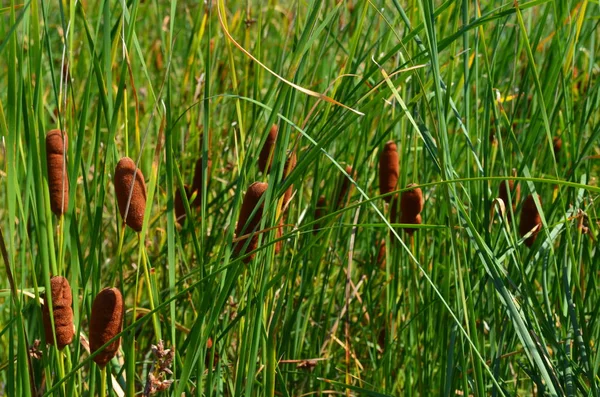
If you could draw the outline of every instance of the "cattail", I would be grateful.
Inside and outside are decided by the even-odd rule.
[[[327,201],[325,197],[326,196],[321,195],[318,199],[316,204],[315,213],[314,217],[315,221],[319,220],[324,214],[326,212],[327,208]],[[320,229],[320,225],[317,221],[313,227],[313,233],[316,234],[319,230]]]
[[[54,345],[54,333],[56,334],[56,341],[59,351],[67,345],[71,343],[74,335],[72,302],[72,292],[68,280],[61,276],[55,276],[50,279],[51,294],[46,294],[46,301],[51,299],[54,321],[54,332],[53,331],[49,307],[48,303],[44,304],[42,308],[42,313],[46,342],[50,344]]]
[[[207,341],[207,350],[205,358],[205,365],[207,368],[210,364],[210,361],[212,353],[211,350],[213,350],[213,342],[212,338],[209,337]],[[213,367],[214,367],[218,364],[219,358],[218,352],[216,351],[214,352]]]
[[[385,347],[387,337],[386,328],[384,327],[382,327],[379,332],[378,334],[377,343],[380,349],[383,351]]]
[[[532,195],[528,195],[523,204],[521,212],[519,229],[521,237],[523,237],[535,228],[535,229],[531,236],[525,240],[525,246],[531,247],[535,241],[542,225],[541,218]],[[541,198],[538,196],[541,206]]]
[[[194,177],[192,185],[192,192],[196,192],[196,196],[192,204],[197,207],[201,206],[202,195],[203,183],[203,169],[202,158],[199,158],[197,161],[195,166]],[[212,160],[209,158],[207,161],[207,181],[209,181],[212,167]]]
[[[68,139],[66,134],[57,129],[49,131],[46,137],[46,149],[48,180],[51,209],[54,214],[61,217],[68,207],[69,193],[69,184],[65,161],[66,157],[66,149],[68,146]]]
[[[297,157],[295,152],[291,152],[288,156],[285,164],[284,173],[284,179],[293,171],[296,166],[297,162]],[[283,206],[282,208],[286,208],[292,196],[293,192],[293,185],[290,185],[286,191],[284,195]]]
[[[422,210],[424,202],[422,192],[420,188],[416,187],[416,188],[403,192],[400,201],[400,205],[402,213],[400,219],[400,223],[409,224],[413,224],[417,225],[422,223],[422,219],[420,214]],[[412,235],[416,228],[406,227],[403,229],[407,234]],[[415,186],[415,184],[408,184],[408,188]]]
[[[348,195],[350,188],[351,181],[344,174],[341,177],[340,187],[338,195],[336,202],[336,210],[339,210],[344,204],[346,200],[346,196]],[[345,170],[346,172],[351,178],[356,179],[356,173],[353,172],[353,168],[351,166],[347,166]]]
[[[146,187],[143,174],[139,168],[136,171],[136,166],[133,160],[128,157],[123,157],[118,163],[115,172],[114,181],[118,204],[121,216],[127,225],[137,232],[141,232],[146,204]],[[131,191],[131,200],[128,199]],[[127,209],[128,201],[130,207]],[[127,215],[125,220],[126,211]]]
[[[387,141],[379,159],[379,184],[380,194],[383,195],[394,191],[397,185],[399,174],[399,158],[396,144],[392,141]],[[383,200],[390,202],[392,196],[386,196]]]
[[[557,136],[553,138],[553,149],[555,157],[558,157],[561,151],[563,142],[562,143],[562,139],[558,136]]]
[[[415,218],[422,211],[424,202],[422,192],[420,188],[416,187],[415,189],[409,190],[403,192],[401,198],[401,207],[402,213],[406,219]],[[407,189],[416,185],[415,184],[411,184],[407,185]]]
[[[422,218],[420,214],[418,214],[414,217],[408,216],[403,213],[402,213],[400,221],[400,223],[406,224],[410,224],[419,225],[422,223]],[[403,229],[407,234],[412,235],[416,229],[412,227],[408,226],[403,228]]]
[[[509,199],[506,184],[508,184],[508,186],[512,200],[512,209],[514,213],[516,206],[520,199],[520,185],[513,180],[508,181],[501,181],[499,188],[499,198],[502,199],[506,207],[507,220],[511,222],[511,212],[508,206],[510,202]]]
[[[279,225],[276,230],[276,239],[280,239],[283,235],[283,223],[284,225],[283,217],[281,217],[279,224]],[[281,250],[283,245],[283,241],[277,241],[275,244],[275,254],[279,254]]]
[[[89,335],[90,349],[92,354],[121,332],[123,319],[124,309],[123,299],[120,291],[116,288],[105,288],[95,297],[92,307]],[[117,352],[120,345],[120,337],[111,343],[98,354],[94,357],[94,361],[102,368],[114,357]]]
[[[176,222],[180,224],[184,223],[186,216],[184,201],[180,191],[176,186],[175,195],[174,206],[176,217]],[[188,201],[191,196],[191,192],[188,185],[184,185],[184,188]]]
[[[249,219],[257,206],[261,198],[268,188],[268,183],[254,182],[248,189],[244,197],[237,224],[235,234],[239,238],[234,247],[234,251],[235,255],[246,254],[256,249],[259,235],[255,232],[261,221],[263,210],[263,203],[257,208],[251,220]],[[254,253],[244,259],[245,264],[249,262],[254,258]],[[249,242],[245,240],[249,237],[240,238],[241,236],[251,234]],[[247,246],[243,252],[242,251],[247,244]]]
[[[278,126],[275,124],[273,124],[270,130],[265,143],[263,147],[260,152],[258,162],[260,170],[265,173],[269,173],[271,168],[272,160],[278,134]]]

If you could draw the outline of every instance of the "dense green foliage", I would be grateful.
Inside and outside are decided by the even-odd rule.
[[[150,394],[164,387],[166,395],[303,396],[317,394],[382,395],[585,395],[598,396],[600,296],[595,283],[600,270],[597,213],[600,127],[599,2],[584,0],[367,0],[246,1],[76,0],[9,2],[0,5],[0,226],[3,258],[0,278],[0,394],[15,396],[47,395]],[[391,207],[379,195],[378,162],[384,143],[395,140],[400,157],[399,193],[410,183],[419,183],[425,199],[421,225],[412,236],[390,217]],[[118,287],[126,304],[120,350],[103,371],[91,360],[88,341],[91,309],[95,294],[108,285]],[[45,343],[41,301],[53,275],[66,276],[72,288],[75,338],[63,351]],[[122,224],[113,181],[116,163],[128,155],[142,171],[147,188],[147,206],[140,234]],[[45,144],[46,132],[57,128],[67,132],[68,209],[60,219],[51,212]],[[255,181],[266,182],[258,247],[252,260],[235,255],[235,228],[246,190]],[[523,199],[536,192],[543,226],[531,248],[518,230]],[[269,175],[260,171],[257,159],[273,123],[280,127]],[[514,210],[497,199],[500,183],[508,178],[520,185],[521,197]],[[176,221],[175,202],[192,185],[198,159],[203,178],[198,191],[180,202],[187,216],[182,226]],[[288,151],[297,153],[297,165],[290,173],[284,165]],[[283,194],[291,185],[295,194],[282,209]],[[345,184],[350,195],[338,201]]]

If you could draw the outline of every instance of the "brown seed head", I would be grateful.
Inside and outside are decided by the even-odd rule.
[[[325,213],[327,209],[327,201],[325,197],[326,196],[321,195],[318,199],[316,204],[315,213],[314,217],[315,221],[320,219]],[[313,227],[313,234],[319,233],[318,232],[320,228],[320,223],[316,222]]]
[[[175,195],[174,206],[176,217],[176,222],[182,225],[185,221],[186,215],[183,197],[182,196],[177,186],[175,188]],[[191,196],[191,191],[188,185],[185,185],[184,187],[188,201]]]
[[[250,220],[250,218],[254,210],[257,206],[261,198],[268,188],[268,183],[254,182],[248,189],[244,197],[237,224],[235,233],[238,238],[244,235],[251,234],[249,243],[245,250],[242,251],[247,242],[247,238],[242,238],[235,243],[234,250],[235,255],[246,254],[256,249],[259,235],[255,233],[261,221],[264,205],[262,202]],[[251,261],[254,255],[250,255],[245,258],[243,262],[247,263]]]
[[[419,225],[422,223],[422,218],[420,214],[418,214],[414,217],[406,216],[403,213],[400,220],[400,223],[406,224],[410,224]],[[404,230],[404,232],[410,235],[411,235],[415,232],[416,228],[406,227],[402,229]]]
[[[344,205],[347,200],[346,196],[347,196],[350,190],[351,182],[344,174],[341,177],[340,187],[338,197],[336,201],[336,210],[338,210]],[[356,178],[356,174],[351,166],[347,166],[345,170],[347,174],[355,180]]]
[[[278,134],[278,126],[275,124],[273,124],[270,130],[264,145],[259,155],[258,164],[261,171],[265,173],[269,173],[271,167],[273,154],[275,147]]]
[[[385,335],[387,335],[385,327],[382,327],[379,332],[378,336],[377,343],[379,347],[382,351],[384,350],[387,336]]]
[[[123,319],[124,309],[123,299],[120,291],[116,288],[105,288],[95,297],[92,307],[89,335],[90,349],[92,354],[98,350],[111,339],[121,332]],[[102,368],[114,357],[117,352],[120,345],[120,337],[111,343],[96,356],[94,357],[94,361]]]
[[[297,162],[297,157],[295,152],[291,152],[288,156],[285,164],[284,173],[284,179],[293,171],[296,166]],[[286,208],[292,196],[294,190],[292,184],[286,191],[284,195],[283,208]]]
[[[520,199],[520,185],[513,180],[507,181],[511,196],[512,200],[512,207],[514,213],[516,206]],[[501,181],[499,188],[499,198],[502,199],[506,207],[507,218],[510,222],[511,218],[511,213],[508,206],[509,204],[509,199],[505,181]]]
[[[62,134],[61,130],[55,129],[48,132],[46,139],[46,152],[49,190],[51,209],[54,214],[60,217],[66,210],[68,206],[69,192],[69,184],[65,161],[66,157],[66,149],[68,146],[68,139],[66,133]]]
[[[127,225],[137,232],[141,232],[143,221],[146,205],[146,187],[143,175],[139,167],[136,172],[136,167],[134,161],[128,157],[123,157],[118,163],[115,170],[114,179],[115,190],[121,216]],[[131,195],[131,199],[127,213],[127,219],[125,219],[125,215],[133,182],[133,190]]]
[[[55,276],[50,279],[51,287],[51,295],[46,294],[46,301],[51,299],[54,319],[54,327],[58,349],[60,350],[72,342],[74,333],[72,303],[72,292],[67,279],[61,276]],[[54,345],[54,339],[49,306],[47,303],[42,306],[42,313],[46,342],[50,344]]]
[[[194,177],[190,194],[193,192],[196,192],[196,196],[192,204],[197,207],[201,206],[202,195],[203,183],[203,174],[202,172],[203,168],[202,162],[202,158],[199,158],[195,165]],[[210,181],[210,178],[212,166],[212,160],[209,158],[207,161],[207,181]]]
[[[407,219],[417,218],[415,217],[421,213],[424,204],[423,197],[421,189],[417,187],[417,188],[403,192],[401,198],[401,205],[402,215]],[[407,187],[417,186],[414,184],[410,184]]]
[[[533,229],[536,228],[532,235],[525,240],[525,246],[531,247],[535,241],[542,226],[541,218],[532,195],[530,193],[525,200],[522,207],[521,212],[519,230],[521,237],[523,237]],[[541,206],[541,198],[538,196]]]
[[[379,187],[381,195],[394,191],[397,185],[399,174],[399,157],[396,144],[392,141],[387,141],[379,159]],[[383,199],[388,202],[390,202],[392,196],[388,196]]]
[[[208,365],[209,367],[213,348],[213,343],[212,338],[209,337],[207,341],[207,345],[206,346],[207,350],[205,360],[205,365],[208,369]],[[219,356],[217,351],[214,352],[213,368],[217,366],[219,360]]]
[[[562,139],[558,136],[557,136],[553,138],[553,148],[555,156],[556,158],[560,154],[562,147],[562,143],[563,145]]]

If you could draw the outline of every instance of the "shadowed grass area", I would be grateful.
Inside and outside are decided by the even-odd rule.
[[[586,0],[476,1],[467,0],[147,1],[65,0],[49,2],[0,3],[0,221],[2,262],[0,288],[0,393],[12,396],[56,395],[301,396],[332,394],[380,396],[533,395],[598,396],[600,296],[595,285],[600,266],[598,226],[600,108],[598,3]],[[107,349],[121,345],[104,369],[93,361],[106,358],[103,347],[90,354],[90,322],[93,300],[104,287],[117,287],[124,301],[122,332],[99,338]],[[54,313],[54,303],[45,300],[53,276],[64,276],[72,289],[74,341],[61,350],[45,338],[42,306]],[[395,142],[400,166],[385,164],[399,181],[382,197],[379,184],[380,157],[387,141]],[[145,208],[141,203],[141,184],[131,190],[127,176],[119,175],[119,201],[115,192],[115,168],[123,157],[131,158],[143,179]],[[422,211],[408,215],[400,198],[413,188],[418,184],[423,196]],[[68,134],[63,148],[46,149],[46,134],[55,128]],[[273,145],[268,174],[258,161],[266,141]],[[137,232],[122,222],[127,210],[143,221]],[[50,323],[64,328],[63,317],[51,315]],[[259,181],[260,195],[247,189]],[[62,217],[51,212],[65,203]]]

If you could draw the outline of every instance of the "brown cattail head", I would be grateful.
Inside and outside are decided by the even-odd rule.
[[[417,214],[417,215],[413,217],[407,216],[403,213],[401,216],[400,223],[406,224],[410,224],[419,225],[422,223],[422,218],[420,214]],[[416,228],[406,227],[403,228],[403,229],[405,233],[411,235],[415,232]]]
[[[346,196],[347,196],[350,190],[351,181],[343,174],[341,177],[340,187],[337,200],[336,201],[336,210],[338,210],[344,205],[347,200]],[[351,166],[347,166],[345,170],[350,177],[355,180],[356,178],[356,174]]]
[[[69,184],[66,166],[66,149],[68,146],[68,140],[67,135],[60,130],[55,129],[48,132],[46,139],[46,152],[49,190],[51,209],[54,214],[61,217],[68,207],[69,191]]]
[[[401,206],[402,214],[405,219],[411,219],[416,218],[417,215],[421,213],[424,204],[423,197],[421,189],[417,187],[411,190],[405,191],[402,193],[401,200]],[[413,184],[409,184],[407,187],[409,188],[417,185]]]
[[[506,185],[508,182],[508,186],[512,200],[512,209],[514,213],[516,206],[520,199],[520,185],[513,180],[507,181],[501,181],[499,188],[499,198],[502,199],[506,207],[507,220],[510,221],[511,219],[511,212],[509,208],[509,202],[508,191]]]
[[[314,217],[315,221],[319,220],[325,213],[327,209],[327,201],[325,197],[326,196],[321,195],[318,199],[316,204],[315,213]],[[320,223],[316,222],[313,227],[313,232],[314,234],[318,233],[318,232],[320,228]]]
[[[269,173],[271,168],[272,160],[278,134],[278,126],[275,124],[273,124],[270,130],[265,143],[259,155],[258,164],[261,171],[265,173]]]
[[[184,201],[180,191],[176,186],[175,189],[175,195],[174,206],[176,217],[176,222],[182,225],[185,221],[186,215]],[[184,187],[187,199],[191,198],[191,191],[188,185],[185,185]]]
[[[199,158],[195,164],[194,177],[192,185],[192,190],[190,193],[196,192],[196,196],[192,204],[197,207],[201,206],[202,195],[203,183],[203,172],[202,174],[203,167],[202,162],[202,158]],[[210,178],[212,166],[212,162],[211,158],[208,158],[207,163],[207,181],[210,181]]]
[[[381,195],[389,193],[395,190],[397,185],[399,174],[399,157],[396,144],[392,141],[387,141],[379,159],[379,187]],[[389,203],[392,198],[391,196],[387,196],[383,199]]]
[[[295,152],[291,152],[288,156],[285,164],[284,173],[284,179],[293,171],[296,166],[297,162],[297,157]],[[291,184],[284,194],[283,208],[286,208],[292,196],[294,190]]]
[[[136,171],[136,166],[133,160],[128,157],[124,157],[118,162],[114,176],[114,182],[116,195],[121,216],[127,225],[137,232],[141,232],[146,204],[146,187],[143,174],[139,168]],[[131,191],[131,200],[129,201],[129,195]],[[131,189],[133,184],[133,192]],[[127,211],[128,201],[129,207]],[[127,215],[125,220],[126,211]]]
[[[385,326],[381,328],[378,334],[377,343],[379,348],[383,351],[385,347],[387,336],[386,330]]]
[[[116,288],[105,288],[95,297],[92,307],[89,335],[90,349],[92,354],[98,350],[111,339],[121,332],[123,319],[124,309],[123,299],[120,291]],[[117,352],[120,345],[120,337],[111,343],[97,355],[94,357],[94,361],[102,368],[114,357]]]
[[[521,237],[523,237],[533,229],[536,228],[532,235],[525,240],[525,246],[531,247],[535,241],[542,226],[541,218],[532,195],[528,195],[523,204],[521,211],[519,230]],[[541,198],[538,196],[541,206]]]
[[[563,142],[562,143],[562,139],[558,136],[557,136],[553,138],[553,147],[555,158],[556,156],[557,158],[561,151]]]
[[[42,313],[46,342],[50,344],[54,345],[54,337],[49,307],[47,301],[51,298],[52,305],[56,338],[58,349],[62,349],[67,345],[71,343],[74,335],[72,301],[72,292],[68,280],[61,276],[55,276],[50,279],[51,289],[51,295],[46,294],[46,303],[42,308]]]
[[[259,235],[255,233],[261,221],[264,203],[257,207],[261,198],[268,188],[268,183],[254,182],[248,189],[244,197],[237,224],[235,233],[237,238],[241,239],[235,243],[234,250],[235,255],[246,254],[256,249]],[[245,258],[243,262],[247,263],[251,261],[254,255],[250,255]],[[251,234],[249,243],[246,242],[248,237],[242,238],[239,237]],[[246,244],[248,244],[244,251],[243,249]],[[253,216],[254,209],[257,208]]]
[[[214,346],[212,338],[209,337],[207,341],[207,350],[205,358],[205,365],[207,368],[209,367],[212,354],[213,346]],[[213,368],[217,366],[219,360],[219,356],[217,351],[216,350],[214,351]]]

